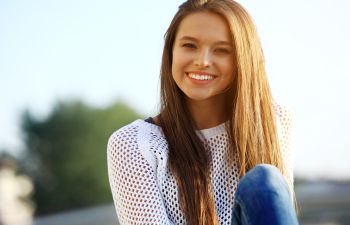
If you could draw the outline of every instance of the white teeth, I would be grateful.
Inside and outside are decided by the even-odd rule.
[[[189,76],[190,77],[197,80],[210,80],[214,79],[214,76],[207,75],[203,75],[191,73],[188,74]]]

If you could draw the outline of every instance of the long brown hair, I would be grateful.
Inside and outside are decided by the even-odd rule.
[[[184,93],[178,88],[171,74],[172,60],[172,51],[178,27],[182,20],[191,13],[204,11],[219,14],[226,20],[231,32],[235,51],[235,68],[234,81],[227,93],[230,119],[226,128],[230,138],[230,147],[238,157],[240,176],[244,175],[248,170],[261,163],[266,163],[274,165],[285,175],[278,142],[272,98],[264,67],[264,59],[254,23],[244,8],[232,0],[188,0],[180,6],[171,23],[165,35],[165,43],[163,52],[160,76],[161,84],[161,99],[160,122],[169,147],[169,167],[176,179],[179,190],[180,205],[189,225],[214,225],[218,224],[214,201],[209,180],[209,158],[200,139],[195,132],[196,128],[188,108],[185,103]]]

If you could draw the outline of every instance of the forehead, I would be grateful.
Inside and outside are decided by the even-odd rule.
[[[179,40],[184,37],[189,36],[204,41],[220,41],[232,43],[231,37],[231,33],[227,22],[224,17],[218,14],[211,12],[196,12],[188,15],[181,21],[176,35],[176,39]]]

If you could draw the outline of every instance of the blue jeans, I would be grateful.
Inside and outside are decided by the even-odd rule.
[[[265,164],[260,164],[247,172],[241,179],[238,185],[236,193],[233,207],[231,225],[297,225],[298,223],[295,211],[292,203],[291,196],[286,180],[284,178],[277,168],[271,165]]]

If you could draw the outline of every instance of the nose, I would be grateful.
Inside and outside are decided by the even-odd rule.
[[[210,53],[209,49],[204,49],[200,51],[196,54],[196,57],[194,61],[195,66],[202,68],[206,68],[210,66],[211,64]]]

